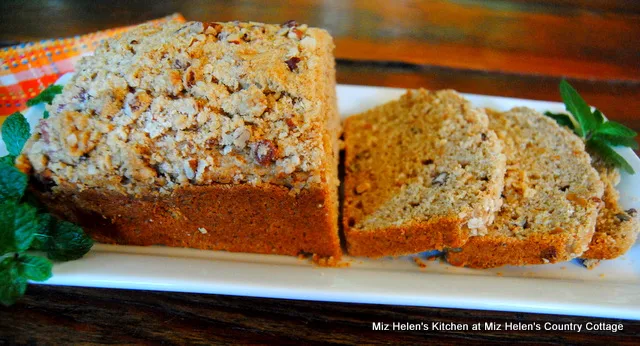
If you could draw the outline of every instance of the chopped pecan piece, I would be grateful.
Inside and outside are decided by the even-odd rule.
[[[261,140],[256,143],[254,147],[253,154],[254,158],[259,164],[264,166],[274,161],[277,153],[277,149],[275,145],[272,141],[264,139],[266,140]]]
[[[298,23],[294,20],[290,20],[286,22],[282,25],[290,28],[298,27]]]
[[[49,144],[50,142],[50,137],[48,129],[48,124],[46,120],[44,119],[40,119],[39,121],[40,127],[41,137],[43,141],[45,144]]]
[[[296,124],[295,123],[292,118],[288,118],[285,120],[290,130],[293,130],[297,128]]]
[[[189,62],[185,62],[178,59],[176,59],[173,64],[173,67],[177,69],[183,70],[189,67],[190,65],[190,63]]]
[[[299,40],[303,37],[304,33],[296,28],[293,29],[292,28],[287,36],[287,37],[291,39],[297,38]]]
[[[215,22],[205,22],[207,23],[203,23],[204,31],[207,34],[211,34],[215,33],[216,39],[221,31],[222,27],[223,26],[219,23]]]
[[[297,57],[293,57],[289,59],[285,61],[285,62],[290,70],[291,71],[295,71],[293,70],[297,69],[297,65],[301,60],[301,59]]]

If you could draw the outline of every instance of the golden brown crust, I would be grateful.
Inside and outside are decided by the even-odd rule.
[[[576,256],[567,245],[573,242],[570,234],[562,233],[556,235],[546,234],[534,234],[522,239],[504,236],[493,236],[473,237],[463,246],[463,250],[459,252],[452,250],[446,252],[446,261],[455,266],[463,266],[473,268],[492,268],[502,266],[506,264],[513,265],[525,265],[555,263],[570,260]]]
[[[347,246],[347,252],[353,256],[362,256],[376,258],[387,256],[397,256],[421,252],[430,249],[443,250],[443,244],[454,247],[462,246],[468,240],[468,234],[461,225],[461,221],[457,219],[443,219],[437,220],[433,219],[429,222],[399,227],[389,227],[384,229],[363,231],[353,228],[345,228],[348,241]]]
[[[241,252],[288,255],[297,255],[302,253],[315,254],[321,257],[332,257],[336,260],[342,257],[336,222],[335,197],[329,192],[317,189],[291,194],[289,189],[273,185],[252,186],[219,184],[205,187],[196,186],[178,189],[166,196],[144,196],[140,198],[133,198],[113,192],[105,192],[89,189],[78,192],[57,188],[57,194],[36,192],[52,213],[79,224],[98,242],[132,245],[161,245]]]
[[[632,210],[625,211],[618,203],[619,195],[615,187],[619,179],[619,174],[615,168],[610,166],[605,163],[598,157],[594,156],[593,166],[597,169],[605,186],[603,198],[604,206],[598,215],[595,232],[588,249],[580,258],[586,260],[585,265],[590,268],[594,267],[598,264],[599,260],[616,258],[627,252],[634,244],[640,230],[640,222],[638,222],[636,213]]]

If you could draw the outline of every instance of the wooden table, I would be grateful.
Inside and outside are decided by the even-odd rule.
[[[93,2],[63,0],[49,3],[42,1],[4,1],[0,3],[0,44],[5,45],[44,38],[70,36],[116,26],[133,24],[179,11],[188,19],[205,21],[248,20],[280,23],[290,19],[326,28],[335,36],[339,83],[404,87],[451,88],[464,92],[558,101],[557,84],[565,76],[590,103],[600,108],[609,117],[640,131],[640,2],[619,0],[477,1],[322,1],[300,0],[288,3],[281,1],[208,2],[204,1],[117,1]],[[640,322],[517,313],[413,307],[291,301],[214,295],[42,286],[31,285],[24,299],[11,308],[0,308],[0,342],[71,343],[341,343],[414,343],[418,342],[469,343],[632,343],[640,334]],[[588,321],[623,322],[624,330],[615,334],[607,332],[373,332],[371,322],[421,322],[434,320],[449,322],[564,322],[584,323]]]

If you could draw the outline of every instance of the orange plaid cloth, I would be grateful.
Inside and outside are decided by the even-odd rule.
[[[127,26],[69,38],[44,40],[37,42],[24,43],[19,45],[0,49],[0,125],[8,115],[27,108],[26,102],[66,73],[73,71],[75,63],[83,56],[91,54],[100,42],[128,30],[134,26]],[[180,14],[174,14],[166,17],[151,21],[152,23],[159,24],[171,21],[185,22],[184,17]]]

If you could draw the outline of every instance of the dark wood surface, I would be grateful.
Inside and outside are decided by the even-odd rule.
[[[141,0],[119,1],[85,1],[81,0],[45,1],[6,1],[0,2],[0,40],[15,42],[80,34],[122,25],[129,25],[179,11],[188,19],[207,21],[252,20],[274,23],[281,23],[291,19],[328,29],[336,39],[336,58],[358,60],[391,61],[490,71],[635,81],[640,79],[639,51],[640,39],[640,6],[638,1],[580,1],[576,0],[526,1],[481,1],[459,0],[455,1],[375,0],[331,1],[304,0],[290,1],[155,1]]]
[[[292,19],[329,29],[336,39],[339,83],[403,87],[452,88],[465,92],[558,101],[557,84],[565,75],[590,103],[600,108],[607,116],[640,131],[640,2],[619,0],[613,1],[550,0],[452,1],[240,1],[86,1],[61,0],[57,1],[0,1],[0,45],[45,38],[70,36],[121,25],[128,25],[177,12],[192,20],[251,20],[267,22],[282,22]],[[310,344],[409,343],[436,342],[440,344],[478,343],[603,344],[634,344],[640,334],[640,322],[590,318],[485,311],[280,300],[212,295],[43,286],[31,285],[22,301],[13,307],[0,309],[0,343],[41,343],[45,344],[98,343],[170,343],[243,343]],[[591,321],[624,324],[624,330],[614,334],[607,332],[373,332],[371,324],[377,322],[531,322],[584,323]]]
[[[438,344],[511,344],[515,343],[540,344],[637,344],[640,333],[640,322],[565,316],[398,306],[317,302],[196,294],[42,286],[30,286],[26,296],[15,307],[5,308],[0,319],[0,339],[9,343],[51,343],[64,345],[74,343],[96,343],[199,344],[220,343],[281,344],[371,344],[375,343],[406,344],[434,343]],[[372,331],[372,322],[392,322],[429,323],[433,321],[465,324],[492,322],[503,324],[507,322],[538,323],[542,325],[547,322],[565,324],[594,322],[623,323],[624,329],[614,334],[588,331],[574,332],[548,332],[528,331],[516,332],[494,331],[471,332],[467,331]]]

